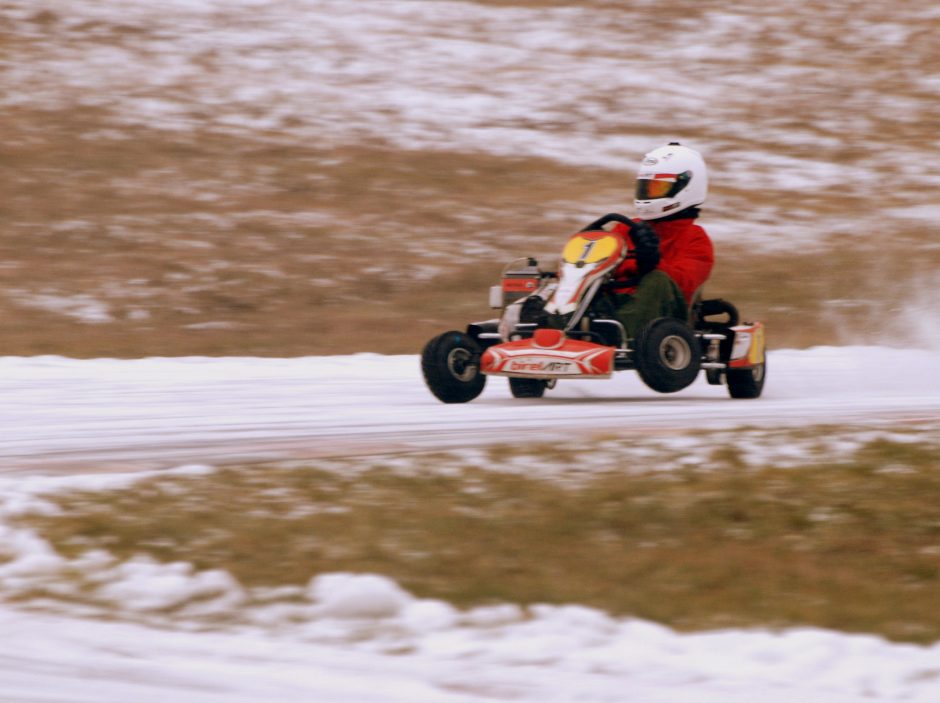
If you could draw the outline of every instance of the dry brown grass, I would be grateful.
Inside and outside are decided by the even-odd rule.
[[[551,250],[559,225],[548,222],[542,204],[564,207],[569,199],[592,196],[597,176],[527,160],[504,160],[471,155],[389,151],[381,148],[322,149],[254,143],[216,134],[176,134],[143,129],[125,129],[120,138],[88,137],[108,124],[99,111],[80,111],[19,114],[7,124],[9,139],[0,156],[0,187],[9,195],[0,206],[6,226],[0,234],[3,261],[2,344],[7,353],[62,353],[80,356],[215,353],[281,355],[357,350],[409,351],[448,314],[458,317],[485,300],[485,289],[521,241]],[[23,304],[39,295],[88,296],[107,304],[113,321],[97,325]]]
[[[579,168],[544,159],[391,148],[374,136],[349,147],[301,136],[304,112],[289,113],[281,127],[225,132],[206,95],[186,84],[142,79],[138,97],[166,101],[183,112],[189,128],[175,132],[127,122],[126,85],[87,96],[64,73],[38,75],[35,95],[0,106],[0,349],[9,354],[53,353],[84,357],[202,354],[300,355],[366,351],[412,353],[437,332],[492,314],[485,306],[486,291],[507,259],[532,253],[551,263],[564,236],[605,211],[628,209],[630,166]],[[875,208],[923,204],[914,187],[886,200],[879,188],[890,182],[930,187],[905,170],[909,152],[919,154],[935,139],[930,82],[919,82],[934,55],[936,18],[917,20],[923,1],[899,14],[893,6],[805,3],[814,20],[800,25],[800,42],[791,45],[794,12],[751,2],[736,6],[733,15],[746,22],[753,53],[739,66],[734,53],[694,61],[678,58],[674,67],[723,96],[714,106],[721,114],[685,120],[683,137],[721,152],[767,154],[766,173],[736,174],[734,165],[716,158],[713,197],[704,219],[750,222],[760,236],[798,226],[809,234],[790,248],[767,249],[720,240],[717,268],[707,293],[732,299],[749,317],[765,320],[776,348],[877,338],[919,275],[936,276],[940,255],[927,225],[869,214]],[[211,52],[193,57],[172,43],[193,29],[152,27],[142,14],[77,23],[63,11],[29,13],[9,5],[0,8],[0,56],[8,66],[40,65],[43,60],[83,60],[100,47],[126,49],[147,67],[148,52],[179,51],[206,91],[220,67]],[[471,4],[533,8],[588,6],[615,11],[603,17],[624,21],[624,37],[683,34],[726,9],[724,3],[681,1],[668,14],[617,0],[484,0]],[[589,100],[610,118],[584,127],[599,135],[652,135],[660,128],[648,119],[655,96],[642,96],[634,113],[600,89]],[[512,125],[544,130],[571,129],[582,116],[557,110],[551,117],[521,115]],[[812,164],[879,178],[814,189]],[[899,15],[907,33],[901,44],[875,42]],[[849,15],[875,33],[866,41],[846,41]],[[788,167],[808,164],[803,186],[786,188]],[[635,48],[627,41],[600,51],[632,56]],[[832,223],[852,223],[854,232],[833,237]],[[263,106],[239,103],[237,115],[250,117]],[[170,33],[166,47],[153,44],[162,31]],[[81,318],[82,307],[98,315],[96,323]],[[813,55],[793,54],[802,46],[812,47]],[[468,37],[485,42],[471,27]]]
[[[412,354],[434,333],[493,315],[485,306],[486,292],[507,259],[532,253],[551,265],[562,237],[599,213],[621,206],[627,189],[622,172],[570,167],[539,159],[513,159],[471,154],[391,150],[378,145],[337,148],[277,144],[261,133],[254,142],[212,132],[181,133],[126,127],[115,133],[104,111],[90,108],[66,111],[6,111],[2,123],[6,139],[0,150],[0,215],[6,225],[0,230],[1,346],[7,354],[55,353],[81,357],[208,354],[287,356],[365,351]],[[844,341],[833,337],[833,314],[854,328],[878,330],[893,301],[882,288],[860,287],[858,269],[884,282],[908,261],[864,238],[811,254],[796,251],[768,254],[732,246],[719,247],[719,262],[708,293],[732,298],[749,316],[766,320],[775,347]],[[83,302],[104,304],[108,320],[94,323],[52,308],[56,301],[72,310]],[[861,304],[827,312],[827,300],[857,296]],[[918,265],[937,268],[936,250],[928,250]],[[718,196],[734,201],[734,191],[718,192]]]
[[[443,598],[461,605],[501,602],[582,603],[614,613],[648,618],[686,630],[731,626],[783,626],[809,624],[849,631],[874,632],[899,640],[930,642],[940,638],[940,618],[934,602],[940,582],[940,512],[935,499],[940,486],[937,459],[929,443],[873,440],[837,463],[822,460],[797,468],[746,468],[734,447],[717,450],[702,467],[630,475],[615,467],[632,465],[627,446],[603,455],[610,464],[572,484],[536,477],[536,473],[498,474],[454,455],[412,456],[408,472],[347,461],[326,470],[315,467],[237,467],[202,477],[152,479],[110,494],[69,494],[58,499],[62,514],[28,519],[63,553],[72,557],[89,548],[103,548],[124,559],[142,553],[164,562],[187,560],[204,569],[224,568],[250,586],[301,585],[320,572],[343,571],[386,573],[420,596]],[[514,462],[527,455],[538,464],[543,448],[515,446]],[[506,460],[497,447],[491,461]]]

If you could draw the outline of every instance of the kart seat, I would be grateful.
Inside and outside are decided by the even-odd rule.
[[[702,286],[694,292],[692,303],[689,307],[689,324],[695,329],[699,330],[703,329],[707,330],[725,327],[732,327],[739,324],[740,318],[738,311],[734,305],[728,301],[719,298],[713,299],[705,299],[702,293]],[[726,315],[728,319],[722,320],[707,319],[720,315]]]

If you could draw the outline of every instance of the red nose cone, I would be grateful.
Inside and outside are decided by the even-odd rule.
[[[550,349],[559,347],[565,339],[564,331],[556,329],[541,328],[534,331],[533,342],[534,346],[542,348]]]

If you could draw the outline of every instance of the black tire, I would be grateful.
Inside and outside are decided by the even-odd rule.
[[[455,331],[449,331],[435,337],[428,342],[422,353],[421,363],[424,379],[431,393],[444,403],[463,403],[474,399],[483,391],[487,377],[479,371],[481,347],[475,340],[466,334]]]
[[[673,318],[660,318],[647,325],[637,336],[634,346],[634,363],[641,378],[647,386],[660,393],[672,393],[684,389],[694,381],[699,373],[701,362],[701,348],[693,330],[683,321]]]
[[[719,369],[706,369],[706,377],[708,384],[713,385],[724,385],[723,371]]]
[[[726,378],[729,394],[732,398],[741,399],[751,399],[760,397],[766,377],[766,352],[764,362],[747,369],[727,369]]]
[[[548,382],[542,379],[516,378],[510,377],[508,380],[511,393],[514,398],[541,398],[544,394],[547,388]]]

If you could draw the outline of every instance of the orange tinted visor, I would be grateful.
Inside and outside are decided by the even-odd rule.
[[[637,180],[636,195],[636,200],[649,200],[663,198],[669,196],[676,184],[676,180],[675,176],[664,176],[656,178],[642,178]]]

